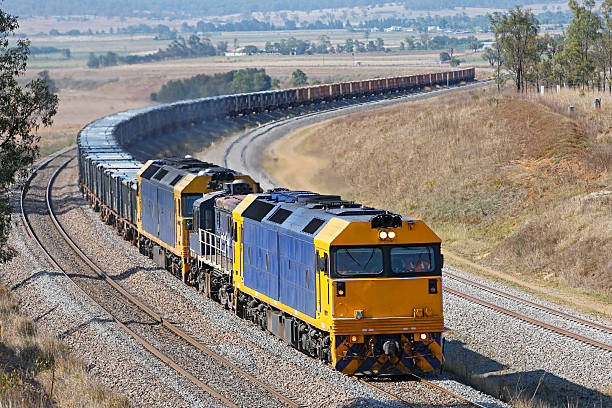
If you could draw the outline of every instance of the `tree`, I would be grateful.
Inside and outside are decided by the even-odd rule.
[[[612,93],[612,0],[605,0],[602,4],[600,9],[603,19],[605,30],[604,34],[602,36],[604,39],[607,56],[608,78],[608,88],[610,93]],[[605,68],[604,70],[604,88],[605,86],[605,78],[606,80]]]
[[[259,51],[257,47],[253,45],[248,45],[246,46],[245,46],[243,51],[248,55],[252,55],[258,53]]]
[[[456,57],[452,57],[450,61],[450,66],[452,67],[456,67],[460,65],[461,61],[462,60],[457,59]]]
[[[502,82],[501,73],[501,66],[503,62],[503,53],[502,49],[506,34],[502,26],[502,15],[499,13],[495,13],[491,15],[488,15],[490,23],[490,28],[494,33],[495,37],[495,41],[493,47],[495,51],[496,73],[496,81],[498,93],[500,90]]]
[[[301,70],[300,69],[296,69],[292,74],[292,85],[295,86],[302,86],[307,84],[308,83],[308,79],[306,74]]]
[[[484,53],[482,55],[482,59],[486,61],[490,64],[491,67],[494,67],[497,60],[497,54],[494,47],[491,47],[486,49]]]
[[[568,72],[567,73],[569,82],[573,84],[579,83],[583,86],[593,79],[593,75],[595,71],[596,65],[593,54],[593,48],[600,35],[599,30],[601,26],[601,20],[593,10],[595,4],[594,0],[586,0],[581,4],[574,0],[569,0],[569,7],[573,14],[573,18],[568,28],[566,42],[562,58],[566,60]]]
[[[99,68],[100,64],[100,62],[93,52],[90,52],[89,57],[87,62],[87,66],[90,68]]]
[[[446,62],[451,60],[451,57],[449,53],[447,52],[440,52],[439,57],[441,62]]]
[[[353,53],[354,51],[354,42],[352,38],[349,38],[345,40],[345,47],[344,47],[347,52]]]
[[[54,94],[57,93],[58,89],[53,79],[52,80],[47,69],[38,73],[38,77],[40,77],[46,83],[50,93]]]
[[[426,32],[422,33],[420,37],[420,41],[423,49],[429,49],[430,41],[431,39],[429,34],[426,30]]]
[[[10,187],[25,175],[26,170],[34,161],[38,154],[38,145],[39,137],[36,132],[40,126],[50,126],[57,107],[58,97],[50,92],[48,85],[42,77],[21,85],[19,77],[23,76],[26,70],[30,42],[26,39],[9,40],[18,28],[17,18],[0,11],[0,171],[0,262],[7,262],[16,252],[6,244],[10,230],[10,220],[12,209],[8,195]]]
[[[217,55],[222,56],[224,56],[226,53],[228,49],[228,42],[226,41],[221,41],[217,44],[216,51]]]
[[[532,12],[518,6],[504,14],[497,12],[490,16],[491,25],[495,34],[496,42],[496,46],[499,47],[503,56],[503,65],[512,75],[515,82],[517,93],[524,89],[524,85],[526,68],[537,56],[537,36],[539,28],[539,24]]]

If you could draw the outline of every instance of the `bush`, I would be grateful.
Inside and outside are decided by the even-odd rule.
[[[212,96],[237,93],[255,92],[267,90],[272,88],[273,81],[271,77],[266,74],[264,69],[259,69],[247,68],[249,69],[234,70],[229,72],[216,74],[212,76],[201,74],[187,79],[170,81],[162,86],[161,90],[157,93],[151,93],[151,100],[162,102],[172,102],[185,99],[193,99]]]
[[[308,83],[308,79],[306,74],[301,70],[300,69],[296,69],[292,74],[292,80],[291,82],[293,86],[302,86],[307,84]]]

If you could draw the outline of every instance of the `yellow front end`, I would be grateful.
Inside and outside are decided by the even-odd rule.
[[[342,279],[331,280],[333,298],[332,309],[332,356],[334,367],[347,374],[379,375],[404,374],[415,372],[428,372],[440,368],[442,361],[441,334],[444,328],[442,310],[441,281],[439,277],[421,278]]]
[[[440,239],[421,221],[404,221],[401,227],[390,229],[378,229],[365,222],[349,222],[335,218],[316,236],[315,243],[319,256],[328,261],[320,262],[319,281],[319,318],[330,329],[332,364],[336,369],[346,374],[369,375],[398,375],[412,373],[426,373],[440,368],[442,363],[442,333],[444,328],[442,302]],[[342,275],[338,264],[339,251],[352,248],[373,248],[385,254],[384,270],[374,276],[367,274]],[[394,248],[432,248],[431,270],[425,271],[413,271],[409,273],[393,273],[391,255]],[[381,239],[381,232],[385,232],[387,239]]]

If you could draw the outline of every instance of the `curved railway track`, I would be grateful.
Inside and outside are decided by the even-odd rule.
[[[582,335],[573,331],[567,330],[514,311],[487,301],[450,288],[446,285],[442,288],[446,292],[494,310],[559,334],[588,344],[608,352],[612,352],[612,346],[607,344]],[[608,334],[612,334],[612,328],[571,315],[527,300],[491,287],[457,275],[451,272],[445,271],[444,276],[458,281],[462,283],[506,299],[525,305],[529,307],[579,324]]]
[[[126,291],[88,258],[70,238],[63,228],[54,211],[52,189],[55,178],[75,157],[72,149],[42,163],[27,180],[20,198],[22,220],[28,233],[37,243],[51,264],[72,281],[87,298],[102,309],[123,330],[152,354],[213,398],[228,406],[299,406],[295,401],[283,395],[272,387],[237,366],[199,342]],[[229,377],[233,378],[231,386],[222,383]],[[231,393],[226,390],[231,388]]]
[[[343,101],[339,103],[331,103],[319,106],[316,111],[310,111],[287,118],[265,123],[254,129],[248,131],[233,140],[221,153],[223,157],[222,165],[242,172],[249,175],[260,182],[261,186],[265,188],[272,187],[278,187],[265,172],[261,171],[261,163],[253,163],[252,157],[260,158],[260,152],[253,148],[254,142],[264,139],[274,130],[280,127],[321,115],[331,115],[338,113],[351,114],[348,110],[357,109],[361,107],[383,107],[392,104],[417,100],[441,95],[450,92],[473,89],[492,84],[493,80],[486,80],[454,85],[450,87],[432,88],[427,90],[409,91],[375,96],[364,100],[356,99]]]

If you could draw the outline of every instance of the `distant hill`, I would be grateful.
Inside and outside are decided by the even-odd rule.
[[[22,17],[35,16],[57,16],[80,15],[115,16],[181,17],[190,16],[196,17],[211,16],[217,16],[240,13],[265,12],[284,10],[294,11],[296,10],[307,11],[325,9],[374,6],[390,2],[375,0],[264,0],[201,1],[185,0],[31,0],[5,0],[0,3],[0,8],[5,11]],[[395,0],[394,3],[403,5],[407,8],[417,10],[435,10],[462,7],[510,8],[518,4],[524,5],[542,3],[541,0]]]

